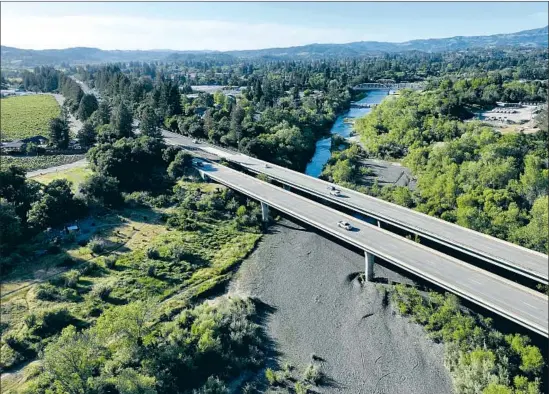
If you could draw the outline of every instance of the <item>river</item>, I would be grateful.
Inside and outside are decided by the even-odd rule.
[[[307,165],[305,173],[308,175],[315,177],[319,177],[325,164],[327,163],[331,156],[331,137],[330,137],[317,141],[316,146],[315,153],[311,160]],[[338,116],[330,131],[331,134],[339,134],[346,138],[350,137],[353,125],[351,124],[344,123],[344,118],[358,118],[362,117],[370,112],[371,108],[351,108],[346,112]],[[356,103],[362,104],[378,104],[388,95],[388,91],[379,91],[368,91],[367,96]]]

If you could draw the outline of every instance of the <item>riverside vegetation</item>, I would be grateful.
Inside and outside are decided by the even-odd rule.
[[[399,97],[384,101],[369,114],[354,123],[365,148],[354,144],[342,151],[335,151],[320,177],[369,194],[544,253],[548,252],[548,228],[547,109],[541,110],[537,119],[540,131],[531,135],[503,135],[479,121],[465,122],[471,105],[486,105],[509,94],[490,78],[456,81],[444,80],[422,92],[402,91]],[[507,394],[540,393],[546,362],[539,349],[531,344],[526,336],[516,334],[504,335],[493,328],[490,320],[464,311],[455,295],[432,292],[424,295],[414,288],[398,285],[380,291],[390,291],[397,311],[424,326],[432,339],[446,343],[445,363],[452,376],[457,393]],[[364,185],[362,179],[370,173],[360,162],[366,157],[403,161],[418,179],[415,191],[399,186]],[[515,93],[517,98],[536,90],[534,85],[513,83],[512,87],[523,93]],[[486,98],[488,90],[495,96]]]
[[[103,393],[108,392],[225,392],[225,381],[248,369],[256,369],[262,365],[264,348],[259,327],[254,321],[255,307],[251,300],[233,298],[201,303],[205,298],[216,293],[231,276],[235,265],[250,252],[261,235],[259,206],[224,188],[196,182],[188,154],[173,147],[166,147],[160,139],[144,135],[101,144],[88,153],[94,172],[78,186],[79,194],[74,196],[69,181],[57,179],[44,186],[24,178],[24,171],[13,167],[2,169],[2,234],[13,234],[9,239],[2,237],[2,267],[7,279],[24,277],[38,270],[51,269],[55,273],[19,291],[10,291],[2,301],[3,326],[1,368],[8,371],[38,357],[39,362],[25,367],[22,380],[10,387],[3,380],[3,387],[12,392],[40,393],[61,392]],[[40,230],[73,220],[82,217],[82,234],[51,238]],[[131,165],[145,178],[118,179],[124,172],[105,158],[124,155],[123,165]],[[154,190],[143,190],[143,179],[158,180]],[[133,235],[123,234],[124,223],[133,223]],[[34,257],[41,248],[48,248],[38,260]],[[139,243],[133,237],[140,232],[145,233]],[[32,242],[21,242],[30,235]]]

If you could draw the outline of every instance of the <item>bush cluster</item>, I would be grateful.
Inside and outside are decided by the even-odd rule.
[[[392,299],[399,313],[409,317],[414,321],[424,326],[433,340],[445,342],[445,363],[451,373],[457,394],[480,393],[539,393],[544,360],[539,348],[530,345],[530,341],[525,335],[503,335],[492,328],[490,319],[484,319],[478,316],[466,313],[462,309],[456,296],[449,294],[443,295],[431,292],[424,296],[415,288],[397,283],[392,294]]]

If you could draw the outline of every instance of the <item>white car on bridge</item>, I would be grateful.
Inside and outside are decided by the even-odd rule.
[[[339,221],[338,223],[338,227],[342,228],[348,231],[352,230],[353,227],[352,226],[349,222],[343,221]]]

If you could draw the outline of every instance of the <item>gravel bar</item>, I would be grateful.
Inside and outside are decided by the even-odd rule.
[[[286,219],[271,227],[270,233],[264,236],[256,251],[243,263],[229,288],[229,294],[257,297],[275,310],[266,318],[266,331],[275,344],[279,365],[289,361],[302,371],[311,360],[313,354],[324,360],[320,362],[322,370],[327,376],[326,382],[315,391],[322,393],[384,394],[421,393],[444,394],[453,392],[451,379],[443,363],[443,346],[430,341],[421,327],[394,313],[377,287],[383,285],[372,283],[361,285],[355,275],[364,270],[364,257],[301,226]],[[377,264],[374,275],[396,282],[412,283],[410,280]]]

